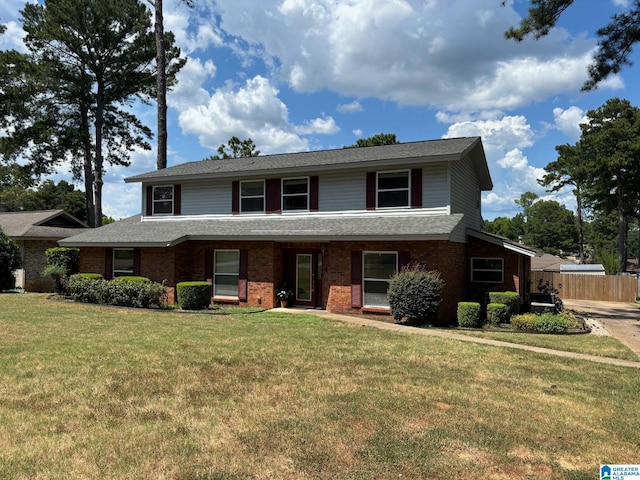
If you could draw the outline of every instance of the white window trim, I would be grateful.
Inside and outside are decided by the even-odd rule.
[[[300,212],[309,211],[310,203],[310,176],[303,176],[301,177],[290,177],[281,179],[281,208],[282,212]],[[285,210],[284,206],[285,202],[284,201],[285,197],[292,197],[300,196],[304,195],[300,193],[294,194],[284,194],[284,185],[285,181],[290,180],[302,180],[302,179],[306,180],[307,185],[306,200],[306,209]]]
[[[486,283],[493,284],[504,283],[504,258],[500,257],[472,257],[470,267],[470,281],[474,283]],[[497,269],[474,269],[474,260],[499,260],[501,263],[501,268],[500,270],[501,278],[499,282],[495,281],[475,280],[474,277],[474,272],[497,272]]]
[[[368,254],[391,254],[395,255],[396,262],[395,268],[395,272],[398,273],[399,251],[363,251],[362,254],[362,303],[363,307],[374,308],[383,308],[390,309],[389,305],[379,305],[369,304],[365,303],[366,294],[365,293],[365,286],[367,281],[387,282],[388,284],[389,279],[384,280],[376,278],[371,278],[365,277],[365,256]]]
[[[266,184],[265,180],[247,180],[243,181],[240,181],[239,188],[239,210],[241,214],[254,214],[265,213],[266,209]],[[263,190],[263,195],[242,196],[242,183],[256,183],[258,182],[262,182]],[[251,211],[243,211],[242,206],[242,199],[253,199],[255,198],[263,198],[263,207],[262,211],[257,210]]]
[[[168,184],[166,185],[157,185],[153,186],[152,191],[152,216],[167,216],[174,215],[175,205],[175,190],[174,185]],[[167,201],[169,200],[155,200],[155,192],[156,188],[165,188],[170,187],[172,192],[171,199],[171,213],[155,213],[155,206],[156,202],[158,203]]]
[[[216,289],[216,276],[234,276],[238,277],[238,282],[239,284],[240,264],[240,249],[214,249],[213,270],[213,296],[217,298],[226,299],[232,299],[237,300],[239,297],[237,293],[235,296],[217,294]],[[218,252],[238,252],[238,274],[222,273],[216,273],[216,261]]]
[[[112,278],[119,276],[130,276],[134,275],[134,271],[135,265],[132,265],[132,270],[116,270],[116,252],[123,251],[129,251],[134,253],[134,264],[135,262],[135,254],[133,248],[114,248],[112,254]]]
[[[376,172],[376,193],[375,197],[376,203],[376,209],[390,209],[411,208],[411,171],[406,169],[401,170],[396,170],[384,171]],[[407,182],[408,184],[406,188],[384,189],[379,189],[379,178],[381,174],[390,174],[393,173],[407,173]],[[407,191],[407,205],[405,206],[383,207],[379,207],[379,192],[395,192],[397,191]]]

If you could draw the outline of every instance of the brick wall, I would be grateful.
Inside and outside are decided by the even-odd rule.
[[[47,292],[53,291],[54,286],[53,281],[50,277],[46,277],[42,274],[46,266],[47,262],[45,253],[47,249],[59,246],[56,241],[48,240],[26,240],[23,242],[23,259],[24,281],[24,287],[26,291]]]
[[[325,256],[326,273],[325,280],[327,295],[326,304],[329,311],[337,312],[360,313],[360,309],[351,307],[351,251],[401,251],[409,253],[411,263],[417,262],[423,264],[429,269],[439,271],[444,284],[442,302],[437,313],[437,323],[446,324],[454,320],[457,307],[457,302],[463,299],[465,290],[465,244],[442,241],[409,241],[405,242],[331,242]]]

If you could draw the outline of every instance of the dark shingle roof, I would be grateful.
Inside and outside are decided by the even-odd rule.
[[[126,178],[125,182],[168,181],[211,177],[274,174],[281,170],[292,172],[307,170],[317,171],[326,168],[334,169],[349,168],[360,165],[364,168],[370,164],[382,163],[397,160],[419,159],[421,161],[434,161],[450,158],[455,160],[469,151],[479,163],[479,174],[483,184],[490,186],[491,182],[480,137],[466,137],[461,138],[433,140],[389,145],[279,154],[231,159],[210,160],[191,162]]]
[[[62,246],[172,246],[187,240],[248,240],[281,241],[378,240],[444,240],[449,238],[463,218],[463,214],[445,215],[421,214],[395,215],[362,214],[358,215],[268,215],[261,217],[223,217],[212,219],[182,219],[142,220],[140,214],[61,241]]]
[[[14,212],[0,212],[0,226],[5,234],[14,239],[54,239],[56,240],[78,234],[87,230],[88,226],[63,210],[49,210]]]

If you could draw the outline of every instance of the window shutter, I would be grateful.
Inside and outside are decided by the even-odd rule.
[[[105,263],[104,278],[107,280],[111,280],[113,277],[113,248],[105,248]]]
[[[309,190],[310,194],[309,201],[309,210],[314,212],[319,210],[319,176],[310,176],[310,183]]]
[[[173,186],[173,200],[174,206],[173,204],[174,215],[178,216],[181,215],[181,184],[177,184]]]
[[[239,253],[239,268],[238,291],[238,297],[239,301],[247,301],[248,295],[248,250],[242,248]]]
[[[351,299],[352,307],[358,308],[362,307],[362,251],[351,251]]]
[[[146,189],[146,216],[152,216],[153,212],[153,187],[151,186],[147,186]]]
[[[401,271],[403,267],[408,266],[410,263],[410,252],[406,251],[402,251],[398,253],[398,271]]]
[[[135,248],[133,251],[133,275],[136,276],[140,276],[141,258],[141,252],[139,248]]]
[[[422,208],[422,168],[411,169],[411,208]]]
[[[266,209],[267,213],[281,213],[281,179],[267,179],[266,182]]]
[[[240,206],[239,208],[240,200],[240,192],[239,181],[232,181],[232,214],[236,215],[240,213]]]
[[[374,210],[376,207],[376,172],[367,172],[366,177],[366,210]]]
[[[205,280],[213,284],[213,271],[214,251],[210,249],[205,250],[205,264],[204,269],[205,275]]]

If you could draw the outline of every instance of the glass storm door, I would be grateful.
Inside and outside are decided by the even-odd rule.
[[[314,269],[313,254],[307,253],[298,253],[296,256],[296,277],[295,300],[296,304],[313,306],[315,301],[314,292],[314,280],[315,274]]]

